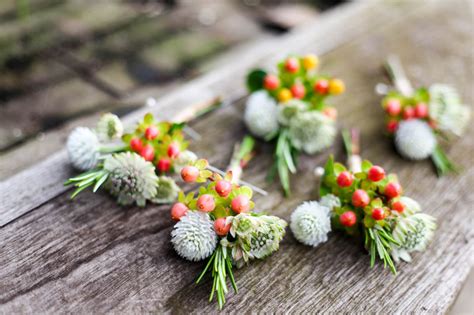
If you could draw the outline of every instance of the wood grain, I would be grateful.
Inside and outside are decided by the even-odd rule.
[[[289,231],[279,251],[263,262],[256,262],[236,272],[239,295],[229,294],[225,312],[338,313],[347,312],[382,313],[446,313],[474,261],[473,201],[474,171],[472,164],[474,141],[471,134],[457,140],[448,152],[465,169],[461,176],[437,179],[429,161],[410,163],[395,155],[392,145],[380,132],[383,127],[380,98],[373,93],[374,84],[384,79],[380,68],[388,52],[398,52],[406,66],[407,72],[415,85],[429,84],[441,80],[459,87],[467,104],[474,103],[471,87],[474,78],[471,69],[473,40],[471,36],[472,16],[464,1],[432,3],[411,7],[408,15],[406,6],[376,5],[360,17],[358,34],[323,56],[323,71],[343,77],[348,87],[347,93],[333,100],[339,112],[340,127],[359,126],[362,132],[362,154],[372,161],[398,173],[407,194],[420,202],[426,212],[438,217],[439,228],[433,243],[426,252],[414,255],[413,263],[399,265],[399,275],[395,277],[379,266],[370,270],[368,256],[359,245],[338,233],[332,233],[328,242],[314,249],[298,244]],[[169,242],[169,236],[173,224],[168,217],[168,207],[149,206],[142,209],[134,207],[121,208],[106,194],[81,194],[75,202],[69,202],[67,194],[59,192],[56,197],[35,206],[35,210],[0,229],[0,313],[214,313],[217,305],[207,302],[210,285],[208,280],[198,287],[192,283],[204,264],[184,261],[175,254]],[[331,152],[342,162],[344,158],[339,140],[328,152],[314,157],[302,156],[299,165],[299,176],[292,179],[293,198],[283,199],[277,183],[267,184],[264,178],[272,159],[272,145],[264,144],[244,175],[244,179],[261,186],[271,193],[266,197],[257,196],[258,208],[288,220],[291,212],[301,201],[316,198],[316,182],[312,174],[314,167],[322,164]],[[241,99],[233,106],[227,106],[191,124],[204,138],[191,146],[199,155],[208,157],[215,166],[224,167],[230,157],[233,143],[247,132],[239,118],[244,104]],[[296,52],[317,51],[320,41],[308,40],[295,47]],[[317,30],[324,31],[328,24],[333,28],[348,21],[331,19]],[[286,39],[285,44],[294,38],[305,39],[296,33]],[[12,191],[4,196],[20,201]]]

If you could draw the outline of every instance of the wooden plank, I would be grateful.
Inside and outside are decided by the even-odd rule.
[[[304,53],[309,49],[308,44],[316,42],[319,47],[310,47],[318,53],[323,53],[334,48],[355,36],[363,34],[366,30],[366,14],[373,14],[373,24],[382,23],[386,17],[393,14],[368,3],[358,3],[338,9],[322,18],[316,23],[282,38],[281,40],[269,39],[264,42],[258,43],[247,51],[242,53],[241,58],[238,63],[232,63],[225,67],[211,72],[158,99],[157,106],[144,108],[126,116],[124,119],[127,124],[137,121],[147,112],[152,112],[162,119],[174,119],[179,120],[183,118],[180,113],[190,114],[185,109],[195,105],[196,101],[204,103],[222,95],[225,103],[243,97],[246,93],[243,83],[246,72],[260,62],[268,64],[289,53],[300,51]],[[17,175],[0,183],[0,218],[3,225],[35,208],[46,200],[66,191],[60,182],[49,191],[42,191],[44,198],[39,196],[37,186],[43,181],[49,182],[44,178],[38,178],[35,166],[34,167],[23,172],[21,176]],[[15,186],[19,181],[23,183],[23,190],[33,197],[16,200],[8,198],[6,187]],[[144,101],[144,95],[136,95],[124,100],[130,102]],[[350,19],[354,22],[351,27],[343,23],[346,19]],[[331,41],[327,40],[327,35],[331,30],[334,35]],[[152,93],[147,93],[145,97],[157,96]],[[67,165],[69,161],[65,159],[60,162]],[[57,162],[50,162],[52,169]],[[64,173],[62,178],[67,178],[68,173]],[[321,31],[313,32],[314,27]],[[174,116],[178,112],[178,117]]]
[[[425,253],[414,255],[413,264],[402,264],[397,278],[379,266],[372,270],[368,267],[368,255],[354,242],[338,233],[333,233],[328,242],[314,249],[298,244],[289,231],[279,251],[264,262],[255,262],[236,273],[239,295],[230,294],[224,312],[340,313],[344,312],[383,313],[443,313],[447,311],[474,261],[474,235],[471,209],[474,199],[470,189],[474,184],[472,157],[465,153],[474,150],[473,137],[462,137],[448,153],[466,169],[459,177],[437,179],[429,161],[410,163],[397,156],[389,142],[380,132],[383,124],[379,97],[373,93],[373,83],[384,79],[380,67],[387,53],[398,50],[415,85],[436,81],[444,76],[446,69],[459,69],[450,82],[466,92],[474,78],[466,65],[470,65],[470,55],[464,52],[472,45],[470,13],[465,11],[465,2],[458,1],[425,6],[400,20],[375,27],[371,9],[364,18],[370,31],[325,55],[323,71],[342,75],[350,90],[334,101],[340,113],[340,125],[360,127],[363,135],[362,150],[364,156],[398,174],[406,191],[421,203],[425,211],[439,218],[439,227],[434,242]],[[105,194],[83,194],[73,203],[68,201],[68,194],[62,194],[0,230],[0,313],[189,313],[215,313],[216,305],[208,303],[209,280],[198,287],[192,282],[204,264],[184,261],[175,254],[169,242],[169,234],[173,224],[168,217],[168,207],[149,206],[143,209],[132,207],[120,208]],[[339,140],[329,152],[313,157],[303,156],[299,164],[299,176],[293,179],[294,197],[283,199],[276,183],[265,183],[264,178],[272,159],[272,145],[263,144],[260,152],[244,175],[245,179],[264,187],[271,193],[265,197],[257,196],[258,207],[288,220],[292,209],[303,200],[316,198],[316,182],[312,174],[314,167],[322,164],[330,152],[343,161],[342,146]],[[234,107],[226,107],[193,123],[193,127],[204,136],[200,143],[194,143],[192,149],[202,156],[209,156],[213,164],[223,167],[230,156],[233,143],[246,132],[239,116],[243,106],[241,102]],[[444,45],[452,36],[460,40],[460,45]],[[320,42],[308,41],[302,49],[313,49]],[[466,103],[473,104],[473,92],[464,94]],[[429,40],[423,41],[424,37],[427,29],[433,30]],[[420,68],[424,74],[421,80],[414,75]],[[415,23],[419,31],[414,33],[410,26]],[[382,11],[393,8],[381,6]]]

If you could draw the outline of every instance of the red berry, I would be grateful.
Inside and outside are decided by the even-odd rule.
[[[396,116],[400,113],[401,109],[401,104],[399,100],[397,99],[391,99],[387,101],[385,108],[386,112],[391,116]]]
[[[371,181],[376,182],[377,182],[385,178],[385,172],[383,168],[379,166],[373,166],[369,169],[368,173],[368,177]]]
[[[159,130],[154,126],[149,126],[145,131],[145,137],[147,140],[151,140],[155,139],[158,135],[159,134]]]
[[[280,83],[278,77],[274,75],[269,74],[265,76],[264,81],[264,85],[265,89],[270,90],[274,90],[278,88]]]
[[[197,167],[193,166],[185,166],[181,171],[181,175],[182,179],[186,182],[195,182],[197,179],[199,175],[199,170]]]
[[[231,227],[231,223],[226,224],[226,218],[219,218],[214,221],[214,227],[216,234],[220,236],[224,236],[227,235]]]
[[[149,144],[147,144],[140,150],[139,154],[147,161],[152,161],[154,158],[155,154],[153,146]]]
[[[293,73],[297,72],[299,69],[299,63],[297,59],[295,58],[288,58],[285,63],[285,68],[288,72]]]
[[[329,81],[324,79],[321,79],[316,82],[314,86],[314,91],[320,94],[327,94],[329,89]]]
[[[130,147],[133,151],[138,152],[140,152],[142,150],[143,146],[143,144],[140,138],[132,138],[130,141]]]
[[[165,158],[162,158],[158,161],[157,166],[157,167],[160,172],[165,172],[169,171],[170,167],[171,167],[171,163],[169,159]]]
[[[350,227],[356,224],[357,219],[356,214],[352,211],[347,211],[342,214],[341,214],[339,218],[340,222],[343,226]]]
[[[394,133],[398,127],[398,121],[394,120],[390,120],[387,124],[387,131],[390,133]]]
[[[248,197],[244,195],[239,195],[233,199],[231,203],[232,210],[239,214],[243,212],[246,212],[250,210],[250,201]]]
[[[370,198],[366,191],[362,190],[363,189],[359,189],[355,191],[352,196],[352,204],[356,207],[363,207],[367,206],[370,202]]]
[[[232,185],[229,181],[223,180],[219,180],[216,184],[215,189],[219,196],[223,197],[227,197],[230,193],[232,189]]]
[[[180,151],[178,144],[174,143],[171,143],[168,148],[167,153],[170,158],[175,158],[179,155]]]
[[[428,116],[428,106],[424,103],[417,103],[415,107],[415,116],[418,118],[424,118]]]
[[[403,119],[407,120],[411,119],[415,117],[415,110],[414,108],[409,106],[409,107],[404,108],[403,113]]]
[[[199,197],[197,201],[197,206],[198,210],[205,212],[210,212],[214,210],[215,206],[215,201],[213,196],[209,194],[204,194]]]
[[[401,184],[399,184],[395,182],[391,182],[386,185],[384,193],[385,195],[386,196],[390,198],[394,198],[400,195],[402,189],[400,185]]]
[[[173,205],[171,209],[171,218],[176,221],[179,221],[181,217],[185,215],[187,213],[188,209],[186,205],[182,203],[178,202]]]
[[[336,120],[337,116],[337,110],[335,108],[331,107],[327,107],[323,110],[323,114],[329,118],[333,120]]]
[[[294,98],[298,99],[302,99],[305,95],[305,87],[301,84],[294,84],[291,88],[290,90]]]
[[[400,213],[404,212],[405,206],[401,201],[397,201],[392,203],[392,209]]]
[[[372,210],[372,218],[375,220],[383,220],[385,217],[385,213],[384,209],[380,208],[376,208]]]
[[[341,187],[348,187],[352,185],[354,179],[353,175],[349,172],[348,171],[344,171],[340,173],[337,178],[337,184]]]

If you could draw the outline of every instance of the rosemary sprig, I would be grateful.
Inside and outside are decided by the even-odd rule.
[[[103,169],[97,169],[88,171],[77,176],[69,179],[63,184],[67,186],[72,185],[76,188],[72,195],[71,194],[71,199],[75,198],[80,192],[89,187],[93,185],[93,192],[95,193],[106,181],[109,175],[107,171]]]
[[[233,275],[232,268],[232,263],[231,258],[228,252],[228,248],[218,245],[217,249],[214,251],[213,255],[209,258],[208,262],[196,281],[198,285],[208,271],[211,267],[211,275],[213,279],[213,283],[209,300],[211,302],[213,299],[215,293],[218,304],[220,310],[222,309],[225,303],[225,296],[228,292],[227,285],[227,278],[228,276],[235,293],[238,293],[238,289]]]
[[[391,235],[391,231],[379,226],[377,226],[370,228],[364,228],[365,236],[365,246],[369,253],[371,259],[370,264],[371,268],[374,266],[377,256],[382,260],[384,264],[384,268],[389,267],[393,274],[397,274],[396,267],[390,254],[392,247],[399,245],[394,239]]]

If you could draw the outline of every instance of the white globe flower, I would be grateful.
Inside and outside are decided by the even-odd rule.
[[[433,84],[429,90],[430,98],[429,111],[430,117],[435,120],[440,130],[451,132],[460,137],[464,132],[468,124],[470,117],[470,108],[462,103],[459,95],[455,89],[449,85],[439,84]]]
[[[119,117],[111,113],[103,114],[98,122],[96,130],[99,138],[104,141],[109,140],[116,139],[120,138],[123,134],[123,125]]]
[[[298,149],[303,151],[308,154],[314,154],[332,145],[336,135],[336,127],[334,121],[317,111],[308,111],[296,113],[290,121],[289,130],[289,138],[293,146]]]
[[[163,176],[158,177],[156,193],[151,200],[153,202],[159,204],[170,203],[176,200],[178,196],[180,189],[173,179],[171,177]]]
[[[392,250],[391,255],[397,263],[402,260],[409,262],[411,261],[410,253],[416,251],[424,251],[433,238],[436,227],[436,219],[429,215],[422,213],[416,213],[406,217],[400,217],[392,233],[393,237],[400,245],[396,247]]]
[[[83,127],[76,127],[70,134],[67,141],[66,146],[70,161],[75,168],[82,171],[92,170],[97,164],[99,160],[100,154],[99,150],[100,148],[100,144],[97,136],[91,129]]]
[[[206,213],[195,211],[188,211],[175,225],[171,234],[172,238],[171,241],[176,252],[182,257],[191,261],[200,261],[210,256],[214,251],[216,247],[218,239],[214,229],[214,225],[208,214]]]
[[[153,164],[145,160],[135,153],[125,152],[108,156],[104,162],[104,168],[109,174],[105,187],[110,193],[118,198],[118,203],[122,205],[132,204],[134,201],[139,206],[145,206],[146,200],[150,200],[156,195],[158,183],[158,178],[155,173],[155,168]]]
[[[273,98],[265,91],[257,91],[250,95],[247,101],[244,116],[245,123],[252,134],[258,137],[264,138],[269,135],[278,131],[279,127],[278,120],[278,110],[277,105]]]
[[[330,210],[328,207],[322,206],[316,201],[309,202],[306,202],[296,208],[296,210],[292,213],[290,227],[296,239],[306,245],[315,247],[321,243],[326,242],[328,238],[327,235],[331,231]]]
[[[400,202],[404,205],[405,208],[402,214],[403,215],[408,216],[406,215],[411,215],[415,213],[421,212],[421,207],[419,203],[413,199],[405,196],[404,196],[400,198]]]
[[[399,153],[406,158],[414,160],[419,160],[427,158],[432,154],[437,144],[437,141],[434,133],[430,126],[424,121],[416,119],[412,119],[410,120],[402,121],[399,126],[395,134],[395,145]]]
[[[288,126],[290,122],[291,119],[298,113],[307,109],[308,105],[303,101],[297,99],[294,99],[290,100],[284,104],[278,106],[278,117],[279,123],[283,125],[284,126]]]
[[[341,206],[341,202],[339,198],[336,196],[332,194],[327,194],[320,199],[319,203],[320,205],[328,208],[332,211],[334,207],[339,207]]]

